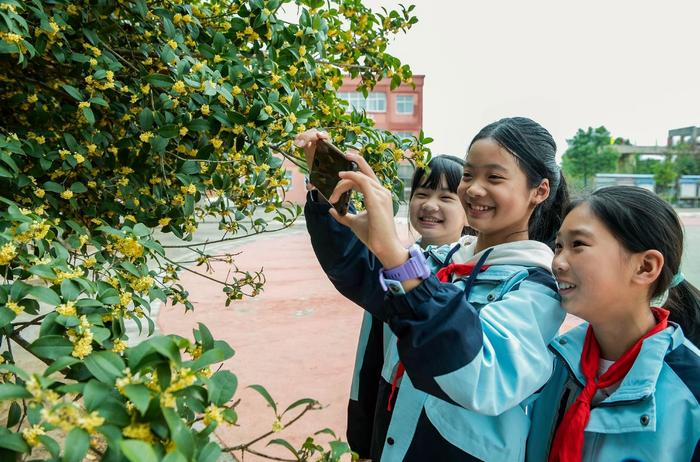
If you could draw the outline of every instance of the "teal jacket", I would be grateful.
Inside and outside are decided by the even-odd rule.
[[[663,331],[644,340],[641,350],[634,364],[615,392],[592,408],[589,422],[584,435],[584,450],[582,462],[677,462],[700,461],[700,352],[684,335],[681,328],[674,324]],[[579,394],[585,381],[579,367],[581,353],[588,324],[584,323],[555,340],[550,346],[556,357],[556,365],[551,379],[539,395],[532,408],[532,428],[528,439],[527,460],[534,462],[546,461],[557,423]]]
[[[329,278],[339,291],[389,326],[392,333],[387,346],[383,374],[385,382],[392,380],[399,358],[406,369],[389,420],[378,446],[373,441],[373,459],[384,461],[476,461],[515,462],[523,460],[530,419],[526,411],[532,395],[544,386],[552,371],[553,362],[547,346],[555,336],[564,318],[550,265],[553,252],[542,243],[531,241],[521,241],[492,247],[483,264],[489,267],[471,279],[471,288],[466,290],[467,277],[443,284],[433,275],[407,294],[395,297],[376,291],[379,262],[348,229],[337,223],[325,212],[307,203],[306,219],[315,253]],[[455,253],[452,262],[478,262],[486,251],[473,255],[474,246],[465,246]],[[385,409],[387,404],[381,399],[376,408]]]

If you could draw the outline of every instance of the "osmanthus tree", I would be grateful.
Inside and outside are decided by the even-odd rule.
[[[234,354],[230,345],[214,339],[203,324],[190,339],[174,335],[154,336],[150,304],[172,302],[194,309],[178,279],[180,267],[157,237],[171,234],[190,250],[203,269],[214,259],[230,262],[230,278],[221,282],[229,301],[258,294],[264,285],[263,273],[238,270],[234,254],[213,255],[193,236],[203,219],[218,220],[222,241],[286,228],[301,211],[284,201],[285,178],[282,158],[303,165],[303,154],[292,147],[293,135],[309,127],[325,127],[344,148],[356,143],[386,184],[398,193],[397,163],[409,149],[418,163],[427,156],[426,138],[405,140],[375,129],[363,113],[350,112],[335,93],[345,76],[362,77],[358,90],[366,93],[381,78],[390,78],[394,86],[411,80],[411,70],[385,51],[389,40],[416,22],[411,8],[373,13],[358,0],[194,0],[0,0],[0,346],[0,401],[6,420],[0,431],[0,459],[82,460],[88,453],[107,461],[214,461],[222,450],[240,456],[268,436],[223,449],[210,435],[217,426],[236,423],[236,375],[216,365]],[[272,441],[292,451],[294,460],[336,460],[348,447],[338,440],[323,448],[311,437],[299,449],[280,439]],[[283,412],[262,386],[254,386],[272,407],[270,435],[301,414],[318,406],[314,400],[302,399]],[[44,361],[46,368],[28,368],[16,359],[20,347]],[[128,323],[134,323],[150,336],[137,345],[127,334]]]

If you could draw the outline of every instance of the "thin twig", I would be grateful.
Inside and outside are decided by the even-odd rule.
[[[270,431],[261,436],[250,441],[250,442],[233,447],[222,448],[222,451],[226,452],[230,452],[238,450],[249,450],[248,448],[252,445],[276,432]],[[300,419],[306,413],[311,410],[315,410],[315,404],[317,403],[308,404],[297,416],[285,424],[282,424],[284,428],[288,427]]]

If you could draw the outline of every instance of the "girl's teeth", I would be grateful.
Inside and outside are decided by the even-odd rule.
[[[471,205],[471,208],[478,211],[485,211],[489,209],[489,207],[485,206],[481,206]]]
[[[558,283],[558,286],[560,290],[564,290],[573,288],[577,287],[575,285],[567,283]]]

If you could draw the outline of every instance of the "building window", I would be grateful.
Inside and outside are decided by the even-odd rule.
[[[362,94],[358,92],[342,92],[337,94],[339,98],[347,101],[349,105],[348,107],[348,111],[354,110],[360,112],[366,109],[366,102]]]
[[[366,108],[367,112],[386,112],[386,93],[382,92],[371,92],[368,96],[366,103]]]
[[[349,105],[348,110],[353,110],[360,112],[364,110],[368,112],[386,112],[386,93],[382,92],[372,92],[368,94],[368,98],[366,100],[360,92],[341,92],[337,94],[339,98],[348,101]]]
[[[396,100],[396,113],[404,115],[412,115],[414,112],[414,95],[397,95]]]

